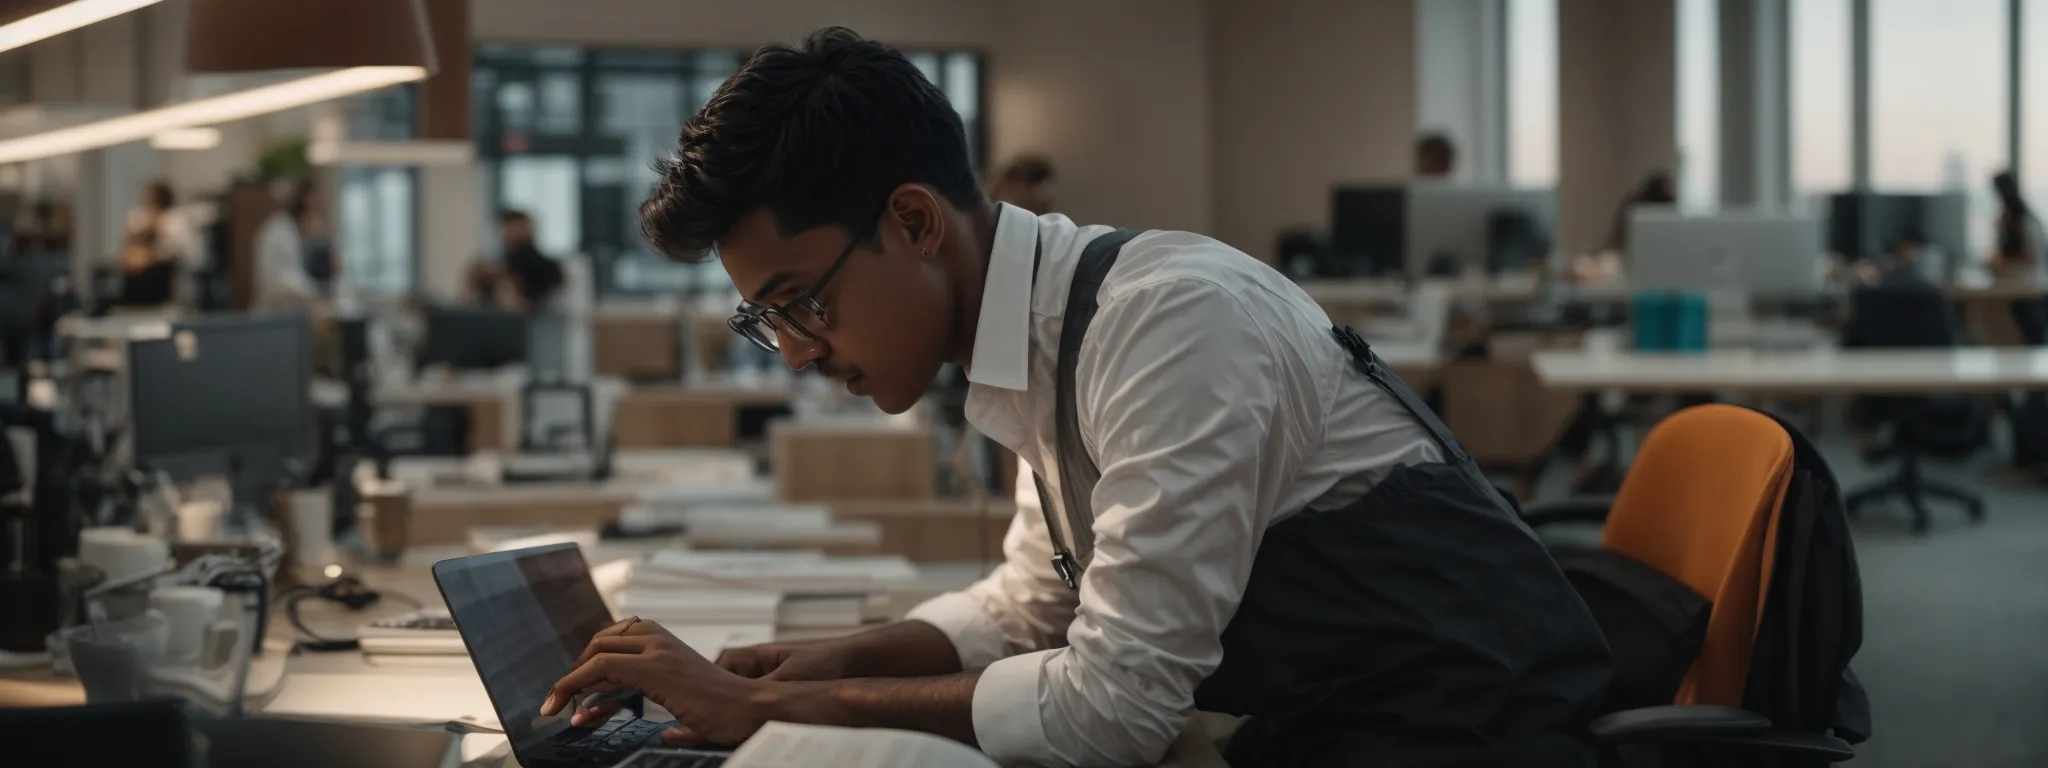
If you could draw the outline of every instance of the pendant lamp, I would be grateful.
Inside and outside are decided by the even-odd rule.
[[[435,54],[423,0],[190,0],[186,68],[192,74],[227,73],[316,68],[379,67],[419,67],[430,73],[436,69]]]

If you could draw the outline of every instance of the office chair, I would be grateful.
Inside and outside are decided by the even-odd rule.
[[[1616,677],[1588,733],[1608,765],[1815,766],[1850,759],[1868,732],[1868,704],[1847,665],[1861,641],[1860,583],[1837,488],[1826,462],[1805,438],[1772,416],[1732,405],[1710,404],[1688,408],[1667,418],[1648,434],[1617,496],[1533,505],[1522,513],[1533,528],[1568,522],[1605,522],[1599,550],[1558,558],[1606,633],[1616,660]]]
[[[1866,461],[1898,460],[1898,469],[1892,476],[1850,493],[1845,502],[1852,518],[1874,500],[1895,496],[1903,499],[1913,512],[1913,531],[1925,534],[1930,524],[1926,501],[1929,496],[1961,504],[1972,521],[1981,522],[1986,514],[1982,496],[1961,487],[1926,478],[1921,469],[1922,456],[1962,460],[1989,444],[1989,414],[1976,396],[1865,397],[1855,404],[1858,420],[1871,427],[1890,426],[1890,439],[1865,456]],[[1934,285],[1916,280],[1899,280],[1857,290],[1853,297],[1853,314],[1844,346],[1892,348],[1941,348],[1958,346],[1962,336],[1947,298]]]

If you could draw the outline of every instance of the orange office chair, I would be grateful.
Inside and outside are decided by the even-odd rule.
[[[1595,742],[1630,755],[1627,763],[1731,765],[1820,765],[1850,758],[1867,731],[1867,705],[1846,664],[1861,640],[1860,589],[1838,488],[1825,462],[1797,431],[1766,414],[1734,406],[1713,404],[1684,409],[1661,422],[1647,436],[1616,497],[1532,505],[1523,514],[1532,527],[1572,521],[1605,523],[1599,551],[1558,556],[1607,633],[1617,661],[1616,678],[1600,717],[1589,726]]]

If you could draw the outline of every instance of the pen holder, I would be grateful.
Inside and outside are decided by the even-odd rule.
[[[365,529],[363,539],[373,558],[385,563],[395,562],[402,556],[408,544],[412,502],[410,494],[400,489],[372,488],[364,491],[360,512],[360,520]]]

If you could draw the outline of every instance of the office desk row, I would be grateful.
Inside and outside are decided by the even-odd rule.
[[[259,712],[276,705],[299,717],[311,716],[389,722],[420,717],[466,723],[490,714],[470,661],[464,656],[371,657],[355,652],[288,654],[294,631],[286,621],[274,620],[264,654],[252,667],[250,700]],[[0,670],[0,708],[70,706],[84,703],[84,692],[75,678],[58,677],[46,665]],[[414,550],[398,565],[366,565],[359,573],[371,587],[417,598],[431,608],[442,604],[428,569],[434,560],[465,554],[460,547]],[[916,604],[943,591],[965,586],[986,571],[980,562],[924,567],[918,581],[891,590],[880,619],[897,619]],[[301,615],[310,629],[332,635],[347,635],[361,622],[409,609],[392,600],[361,613],[347,612],[319,603],[304,604]],[[1225,764],[1200,719],[1192,722],[1159,765],[1186,768],[1221,768]],[[465,737],[458,763],[466,768],[517,768],[501,735],[474,732]],[[633,556],[661,545],[602,545],[593,562]],[[845,631],[777,628],[775,639],[789,641],[822,639]],[[317,716],[299,712],[293,708],[306,700],[317,700]]]
[[[1531,358],[1537,375],[1547,388],[1575,391],[1613,390],[1642,393],[1716,392],[1754,396],[1775,395],[1897,395],[1983,393],[2048,389],[2048,348],[1969,347],[1945,349],[1819,349],[1789,352],[1717,350],[1694,354],[1646,353],[1627,351],[1542,350]]]

